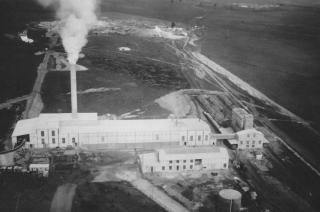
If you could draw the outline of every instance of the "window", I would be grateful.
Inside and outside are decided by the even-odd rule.
[[[156,134],[156,140],[159,140],[159,136],[160,135]]]
[[[172,170],[172,166],[169,166],[169,170]]]
[[[261,140],[260,139],[258,143],[261,144]]]
[[[55,136],[55,131],[52,131],[51,134],[53,136]]]
[[[255,134],[254,132],[253,137],[256,137],[256,133]]]
[[[190,163],[193,163],[193,160],[190,160]]]
[[[190,136],[190,141],[193,141],[193,136]]]
[[[256,145],[252,144],[252,148],[256,147],[254,146]]]
[[[172,160],[169,160],[169,163],[172,164]]]
[[[181,139],[183,141],[185,141],[185,136],[182,136]]]
[[[183,169],[185,170],[186,169],[186,165],[183,165]]]
[[[208,138],[208,135],[205,135],[205,139],[207,142]]]
[[[250,134],[247,134],[248,139],[250,136]]]
[[[186,163],[186,160],[183,160],[183,163]]]
[[[193,169],[193,165],[190,165],[190,169]]]
[[[43,138],[44,134],[44,131],[41,131],[41,135]]]
[[[179,163],[181,161],[177,160],[176,159],[176,163]]]
[[[45,139],[41,139],[42,144],[45,144]]]
[[[243,145],[243,141],[240,141],[240,144]]]
[[[73,136],[72,141],[74,144],[75,142],[75,138]]]
[[[195,159],[195,165],[201,165],[202,163],[202,159]]]
[[[201,135],[198,136],[198,141],[201,141]]]
[[[176,166],[176,170],[179,170],[179,166]]]
[[[247,144],[249,144],[249,141],[247,141]]]
[[[225,162],[223,166],[225,168],[227,168],[227,164]]]
[[[249,145],[246,145],[247,148],[249,148]]]
[[[162,170],[164,171],[165,170],[165,166],[162,166]]]
[[[104,137],[101,137],[101,142],[104,142]]]
[[[184,142],[185,147],[187,144],[187,142]]]
[[[65,141],[65,138],[62,138],[62,142],[64,145]]]
[[[252,140],[252,144],[255,144],[255,140]]]
[[[55,138],[52,138],[52,144],[55,144]]]

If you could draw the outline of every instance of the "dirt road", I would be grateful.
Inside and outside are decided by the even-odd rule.
[[[77,185],[68,183],[60,186],[59,186],[55,194],[51,203],[51,205],[50,212],[70,212],[72,208],[72,201],[75,193],[76,187],[76,186]]]

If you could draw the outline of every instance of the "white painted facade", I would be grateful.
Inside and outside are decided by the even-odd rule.
[[[107,148],[136,148],[155,145],[160,146],[176,146],[180,145],[184,146],[207,145],[216,144],[211,135],[211,129],[207,123],[199,119],[155,119],[133,120],[98,120],[97,113],[78,113],[78,119],[72,119],[71,114],[42,114],[37,118],[22,120],[18,122],[12,135],[12,140],[14,145],[18,140],[26,139],[26,146],[30,148],[50,148],[71,146],[92,145],[103,146]]]
[[[161,149],[154,152],[139,154],[139,160],[142,172],[145,173],[173,172],[198,171],[208,171],[224,169],[228,169],[229,157],[228,153],[226,149],[221,147],[181,147],[179,148]]]
[[[243,130],[236,133],[236,139],[230,139],[229,142],[232,145],[237,146],[238,149],[259,149],[263,148],[263,145],[267,143],[268,143],[263,133],[253,128],[254,129]]]
[[[30,164],[29,166],[29,170],[35,172],[41,173],[44,177],[47,177],[49,173],[49,164],[47,163],[44,164],[40,163],[42,164]]]

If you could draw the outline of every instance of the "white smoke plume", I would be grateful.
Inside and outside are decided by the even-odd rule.
[[[56,14],[57,18],[61,21],[61,27],[59,33],[62,39],[63,45],[68,55],[68,61],[72,64],[76,64],[77,61],[82,48],[86,45],[87,41],[87,37],[89,32],[92,27],[97,21],[97,17],[95,13],[97,5],[97,0],[36,0],[45,7],[53,6],[56,10]]]

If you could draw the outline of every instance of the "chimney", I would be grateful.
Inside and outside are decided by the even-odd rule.
[[[76,119],[77,117],[77,89],[76,72],[76,66],[75,64],[71,64],[70,67],[70,72],[71,90],[71,100],[72,114],[72,118]]]

